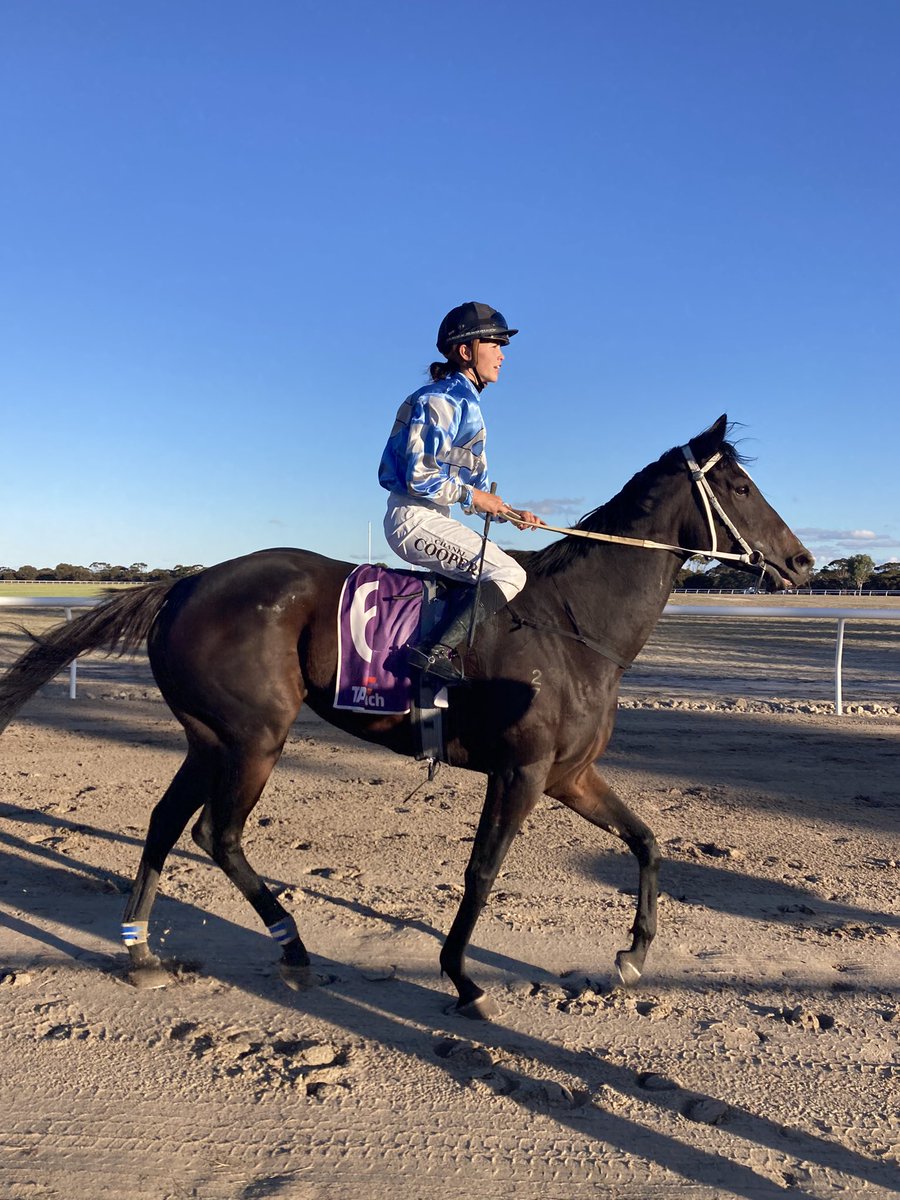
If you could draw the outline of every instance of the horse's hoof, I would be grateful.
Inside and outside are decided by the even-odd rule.
[[[320,977],[314,973],[310,965],[300,965],[281,962],[279,966],[279,973],[283,981],[292,991],[304,991],[316,986],[321,982]]]
[[[616,955],[615,966],[623,986],[630,987],[637,983],[641,977],[641,970],[633,960],[632,951],[621,951]]]
[[[469,1019],[486,1021],[496,1019],[501,1013],[500,1007],[485,993],[464,1004],[457,1004],[452,1011],[457,1015]]]
[[[130,968],[127,974],[127,981],[138,990],[151,990],[167,987],[172,981],[172,976],[160,963]]]

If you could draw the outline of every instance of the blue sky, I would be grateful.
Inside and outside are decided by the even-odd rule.
[[[399,401],[424,381],[440,316],[473,297],[497,305],[519,329],[498,384],[485,394],[491,471],[504,497],[566,524],[615,493],[633,472],[726,413],[741,424],[757,483],[822,561],[863,551],[880,563],[900,556],[894,461],[899,423],[900,7],[894,0],[677,0],[459,3],[160,0],[148,5],[98,0],[8,0],[0,9],[0,410],[2,417],[0,565],[109,562],[210,563],[270,545],[299,545],[347,559],[365,559],[371,522],[374,558],[386,558],[376,466]],[[536,547],[542,537],[504,532],[504,543]]]

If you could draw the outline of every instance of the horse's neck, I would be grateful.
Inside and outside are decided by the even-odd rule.
[[[676,575],[685,558],[674,552],[630,547],[590,541],[585,551],[544,582],[559,595],[563,597],[585,633],[594,633],[611,641],[625,658],[634,658],[650,636],[669,598]],[[674,497],[671,505],[660,502],[649,512],[635,510],[615,522],[615,529],[608,523],[604,525],[604,532],[680,546],[681,529],[678,515],[681,497]]]
[[[669,598],[676,574],[684,561],[681,557],[669,551],[605,546],[594,549],[580,560],[580,569],[564,581],[559,577],[557,585],[580,620],[584,615],[585,633],[588,625],[598,634],[607,637],[628,660],[636,657],[655,627]]]

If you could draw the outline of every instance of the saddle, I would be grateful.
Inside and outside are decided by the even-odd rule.
[[[444,619],[447,608],[466,586],[437,575],[365,564],[354,569],[343,583],[338,610],[338,656],[334,708],[370,714],[409,714],[419,747],[417,758],[429,761],[432,776],[437,762],[446,761],[442,712],[448,705],[446,687],[422,673],[408,669],[407,647],[424,639]]]

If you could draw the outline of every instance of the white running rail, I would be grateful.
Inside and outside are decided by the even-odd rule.
[[[746,618],[783,618],[832,619],[837,621],[834,674],[835,714],[843,715],[842,692],[842,664],[845,626],[848,620],[900,620],[900,608],[831,608],[794,605],[743,605],[739,603],[716,605],[684,605],[668,603],[663,615],[704,615]]]
[[[0,606],[4,606],[24,609],[55,608],[64,610],[66,621],[72,621],[72,609],[93,607],[100,603],[101,597],[30,597],[0,596]],[[77,693],[77,659],[72,661],[69,668],[69,698],[75,700]]]
[[[834,667],[834,681],[835,711],[838,716],[843,714],[842,691],[842,668],[844,632],[847,621],[868,620],[892,621],[900,620],[900,608],[831,608],[796,605],[766,605],[734,603],[717,605],[687,605],[668,603],[664,610],[664,616],[726,616],[746,619],[775,618],[829,619],[837,621],[837,628]],[[0,605],[22,609],[55,608],[64,610],[67,620],[72,620],[72,609],[92,607],[101,602],[101,597],[28,597],[0,596]],[[75,700],[77,692],[77,659],[69,667],[69,697]]]

